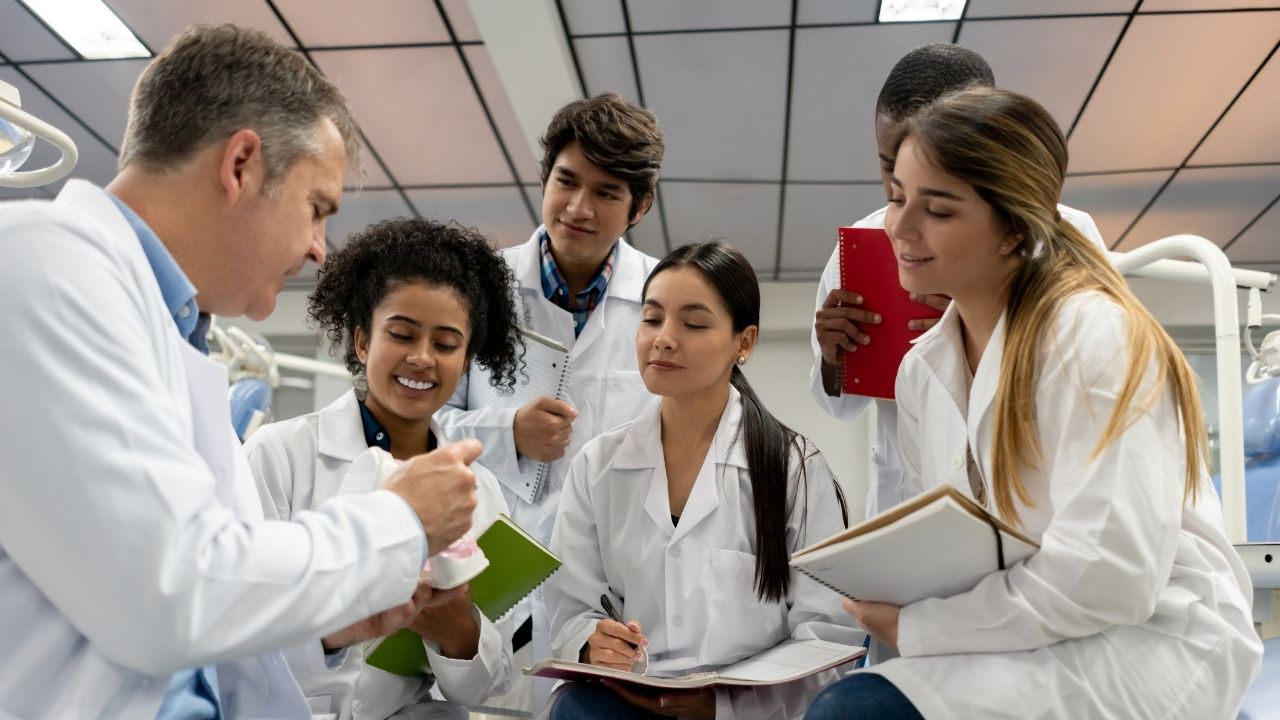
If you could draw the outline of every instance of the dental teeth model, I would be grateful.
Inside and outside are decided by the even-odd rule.
[[[423,572],[428,574],[432,587],[439,589],[450,589],[472,580],[488,566],[488,560],[469,533],[428,559],[423,565]],[[343,483],[343,492],[371,492],[381,487],[400,463],[387,452],[378,447],[371,447],[359,456],[352,464]]]

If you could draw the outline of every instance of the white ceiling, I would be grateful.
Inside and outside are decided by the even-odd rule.
[[[1109,244],[1126,250],[1173,232],[1201,233],[1223,246],[1235,264],[1280,270],[1280,0],[971,0],[960,22],[884,25],[876,23],[876,0],[539,0],[567,35],[577,84],[591,94],[614,90],[655,110],[667,133],[668,153],[658,203],[631,238],[654,255],[684,242],[723,236],[741,247],[765,279],[813,279],[829,255],[834,229],[881,206],[872,133],[873,104],[882,81],[897,57],[923,43],[952,40],[981,52],[991,63],[999,85],[1033,95],[1047,107],[1070,134],[1071,170],[1063,201],[1092,213]],[[550,118],[519,118],[465,0],[106,0],[153,52],[191,21],[229,21],[259,28],[301,50],[345,92],[366,136],[368,174],[363,192],[351,194],[330,227],[330,245],[341,246],[347,234],[384,218],[416,213],[475,226],[505,246],[527,239],[540,214],[536,159],[521,128]],[[25,108],[68,132],[82,150],[77,175],[103,184],[112,177],[131,87],[146,61],[83,61],[15,0],[0,0],[0,79],[19,87]],[[30,191],[0,190],[0,199],[50,196],[58,186]],[[41,146],[37,162],[55,152]]]

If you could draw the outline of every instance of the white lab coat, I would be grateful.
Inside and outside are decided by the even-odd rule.
[[[337,500],[288,522],[264,522],[252,478],[230,424],[225,368],[191,348],[178,334],[134,231],[104,190],[71,180],[53,203],[23,203],[0,213],[0,336],[9,338],[0,385],[0,498],[0,636],[8,649],[0,658],[0,716],[154,718],[174,671],[216,662],[225,717],[306,717],[307,707],[280,653],[270,650],[310,641],[410,598],[422,564],[422,531],[409,506],[388,491]]]
[[[509,491],[505,492],[514,520],[542,543],[549,542],[565,474],[572,458],[591,438],[632,419],[652,398],[638,372],[635,338],[642,312],[639,298],[646,278],[657,262],[619,238],[618,254],[605,297],[592,312],[580,336],[575,339],[573,315],[546,299],[541,288],[540,228],[527,243],[501,251],[517,282],[518,323],[571,348],[572,367],[567,400],[579,413],[573,425],[572,440],[563,457],[551,463],[549,476],[535,503],[528,504]],[[481,462],[499,478],[517,476],[522,468],[535,468],[538,462],[518,456],[514,442],[513,425],[516,408],[469,407],[469,386],[490,381],[490,373],[474,365],[447,406],[437,413],[438,422],[450,441],[473,436],[485,444]]]
[[[285,654],[316,716],[381,720],[412,704],[412,717],[454,717],[457,711],[435,705],[479,705],[494,693],[506,692],[511,680],[511,622],[493,623],[473,606],[473,616],[481,627],[478,655],[468,661],[441,656],[437,644],[423,641],[438,685],[448,703],[430,701],[431,682],[416,678],[407,678],[365,666],[361,652],[348,652],[338,668],[325,666],[322,650],[315,642],[290,651]],[[268,518],[288,519],[344,493],[364,492],[368,489],[344,486],[351,463],[368,449],[355,390],[351,390],[320,411],[262,427],[246,442],[246,452],[257,479],[264,512]],[[499,515],[509,512],[495,478],[479,464],[471,465],[476,475],[478,503],[472,518],[473,533],[479,534]],[[434,422],[431,429],[440,437]]]
[[[843,420],[853,420],[874,403],[876,408],[877,440],[871,457],[877,472],[868,489],[865,508],[865,517],[871,517],[890,508],[905,499],[902,488],[903,472],[897,449],[897,409],[894,401],[852,395],[828,396],[822,384],[822,355],[815,328],[811,328],[811,344],[814,360],[811,370],[811,393],[819,405],[834,417]],[[833,251],[819,281],[814,311],[823,307],[830,290],[841,287],[838,245]],[[1058,205],[1059,214],[1105,251],[1106,246],[1090,214],[1062,205]],[[886,206],[859,220],[853,227],[884,229]]]
[[[854,645],[864,638],[842,610],[839,595],[793,570],[789,596],[781,603],[763,603],[754,593],[755,537],[752,492],[743,443],[738,437],[743,402],[734,388],[677,526],[672,524],[660,431],[660,400],[653,401],[635,421],[592,440],[572,462],[550,547],[565,563],[545,588],[544,597],[550,614],[554,657],[575,661],[603,613],[598,606],[601,593],[609,594],[625,618],[639,620],[649,641],[650,675],[673,675],[725,666],[771,647],[788,638],[817,638]],[[793,504],[785,538],[791,553],[845,528],[831,473],[817,449],[808,444],[807,460],[791,454]],[[800,718],[815,694],[844,671],[835,669],[785,686],[716,691],[717,718]],[[803,493],[796,492],[800,463],[807,474]]]
[[[1261,645],[1251,625],[1249,578],[1223,531],[1220,504],[1206,476],[1194,503],[1184,503],[1184,453],[1176,410],[1168,392],[1096,457],[1092,457],[1127,372],[1127,322],[1118,304],[1093,291],[1066,300],[1049,327],[1035,385],[1036,425],[1043,455],[1042,469],[1022,471],[1031,504],[1017,504],[1024,529],[1042,548],[1026,561],[987,576],[972,590],[949,598],[924,600],[902,608],[899,624],[899,658],[871,667],[901,689],[927,718],[1232,718],[1260,663]],[[972,447],[976,481],[991,477],[994,406],[1003,352],[1004,320],[996,327],[969,388],[958,314],[953,306],[906,356],[897,380],[900,443],[907,496],[944,482],[970,493],[966,451]]]

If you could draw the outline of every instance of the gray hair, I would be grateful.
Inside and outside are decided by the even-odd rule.
[[[165,173],[211,142],[221,141],[246,128],[254,131],[261,137],[268,192],[276,188],[297,160],[321,153],[317,125],[326,118],[334,123],[344,142],[348,169],[359,177],[361,170],[357,126],[339,90],[301,55],[275,42],[263,32],[223,24],[192,26],[174,39],[144,70],[133,91],[127,128],[119,159],[120,170],[135,162],[154,172]]]

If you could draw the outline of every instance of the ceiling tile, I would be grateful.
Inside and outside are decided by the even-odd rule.
[[[338,214],[329,219],[326,228],[330,246],[335,249],[345,247],[350,235],[361,231],[371,224],[387,219],[412,216],[412,211],[396,190],[368,190],[366,191],[345,193]]]
[[[812,271],[816,276],[825,266],[833,251],[837,228],[851,224],[885,204],[885,191],[879,183],[871,185],[805,185],[788,184],[786,196],[781,266],[786,271]]]
[[[570,34],[575,35],[609,33],[625,33],[625,24],[622,8],[622,0],[561,0],[560,5],[564,13]]]
[[[347,0],[275,0],[275,4],[303,45],[308,47],[428,43],[450,42],[450,38],[434,3],[421,0],[367,0],[355,4]]]
[[[323,71],[339,85],[370,142],[386,162],[392,175],[403,185],[508,182],[514,181],[454,47],[426,47],[338,51],[316,51],[313,56]]]
[[[442,0],[443,7],[455,34],[459,42],[478,42],[482,41],[478,28],[467,4],[467,0]]]
[[[758,27],[790,26],[791,4],[790,0],[701,0],[695,3],[684,0],[644,0],[628,2],[632,30],[636,32]]]
[[[1129,13],[1135,6],[1137,0],[1037,0],[1030,2],[1023,0],[969,0],[965,13],[965,18],[970,19],[986,17],[1008,17],[1034,15],[1059,15],[1105,13]]]
[[[1233,263],[1271,263],[1280,264],[1280,202],[1276,202],[1237,240],[1227,250],[1228,257]]]
[[[779,179],[781,172],[784,115],[786,108],[788,31],[764,31],[756,32],[642,36],[635,39],[646,102],[656,114],[666,133],[665,176],[673,178],[751,179]]]
[[[386,173],[370,151],[368,145],[361,138],[360,142],[362,163],[365,176],[358,184],[350,174],[344,181],[344,187],[354,188],[357,184],[361,187],[376,188],[392,186],[392,184]]]
[[[463,47],[465,54],[507,149],[519,173],[521,182],[537,182],[539,178],[538,164],[510,102],[496,68],[486,47],[481,45]]]
[[[1244,8],[1274,8],[1278,6],[1276,0],[1145,0],[1142,4],[1139,11],[1145,13],[1163,11],[1218,10],[1232,10]]]
[[[28,66],[25,70],[54,97],[58,99],[106,140],[118,149],[122,143],[126,126],[131,94],[138,77],[150,60],[112,60]]]
[[[823,181],[878,180],[879,170],[874,135],[875,104],[883,82],[898,59],[910,50],[928,43],[949,41],[954,31],[954,24],[930,24],[883,25],[860,27],[803,29],[797,30],[787,179]]]
[[[641,220],[626,233],[629,242],[635,247],[647,254],[657,258],[666,256],[667,250],[663,235],[662,220],[662,198],[669,192],[660,183],[659,192],[650,209]]]
[[[1181,15],[1145,15],[1135,19],[1092,97],[1070,142],[1073,172],[1172,167],[1182,162],[1271,50],[1280,34],[1280,12],[1264,12]]]
[[[622,37],[574,39],[573,42],[588,93],[593,96],[608,92],[616,92],[632,102],[638,102],[638,97],[630,52],[626,38]]]
[[[1061,198],[1063,204],[1091,214],[1107,247],[1114,245],[1141,210],[1151,199],[1172,173],[1166,172],[1156,172],[1067,177]]]
[[[75,54],[55,35],[17,0],[0,0],[0,51],[11,60],[17,62],[74,58]]]
[[[1270,162],[1280,162],[1280,101],[1280,54],[1276,54],[1268,62],[1191,159],[1190,164],[1220,164]]]
[[[16,87],[20,93],[23,101],[23,110],[63,131],[75,142],[79,155],[78,162],[70,177],[87,179],[101,186],[107,184],[116,174],[116,156],[56,105],[47,96],[10,67],[0,67],[0,79]],[[48,166],[58,160],[60,152],[48,143],[38,141],[25,167],[30,170]],[[65,180],[47,186],[54,194],[60,190]]]
[[[1125,22],[1125,17],[1103,17],[994,21],[971,21],[963,24],[959,44],[980,53],[989,62],[999,87],[1030,95],[1046,107],[1065,131],[1069,128],[1110,52]]]
[[[849,0],[799,0],[797,10],[797,24],[846,23],[862,22],[873,23],[877,21],[879,0],[864,0],[860,2],[849,2]]]
[[[1280,193],[1280,166],[1267,167],[1187,169],[1180,172],[1117,249],[1128,250],[1166,236],[1186,233],[1202,236],[1220,245],[1226,244]]]
[[[215,3],[204,0],[166,0],[160,3],[153,0],[110,0],[110,6],[135,34],[155,52],[161,51],[171,39],[194,23],[231,23],[264,31],[278,42],[291,46],[294,43],[264,0],[219,0]]]
[[[728,184],[712,183],[685,183],[666,181],[663,194],[672,249],[688,243],[724,239],[742,251],[762,278],[771,279],[775,262],[777,239],[777,218],[779,199],[779,185],[751,183]],[[715,208],[715,212],[708,212],[708,208]]]
[[[482,234],[495,240],[499,247],[509,247],[527,241],[535,227],[532,223],[520,195],[521,189],[515,186],[508,187],[414,190],[407,192],[421,216],[441,221],[455,220],[461,225],[477,228]]]

